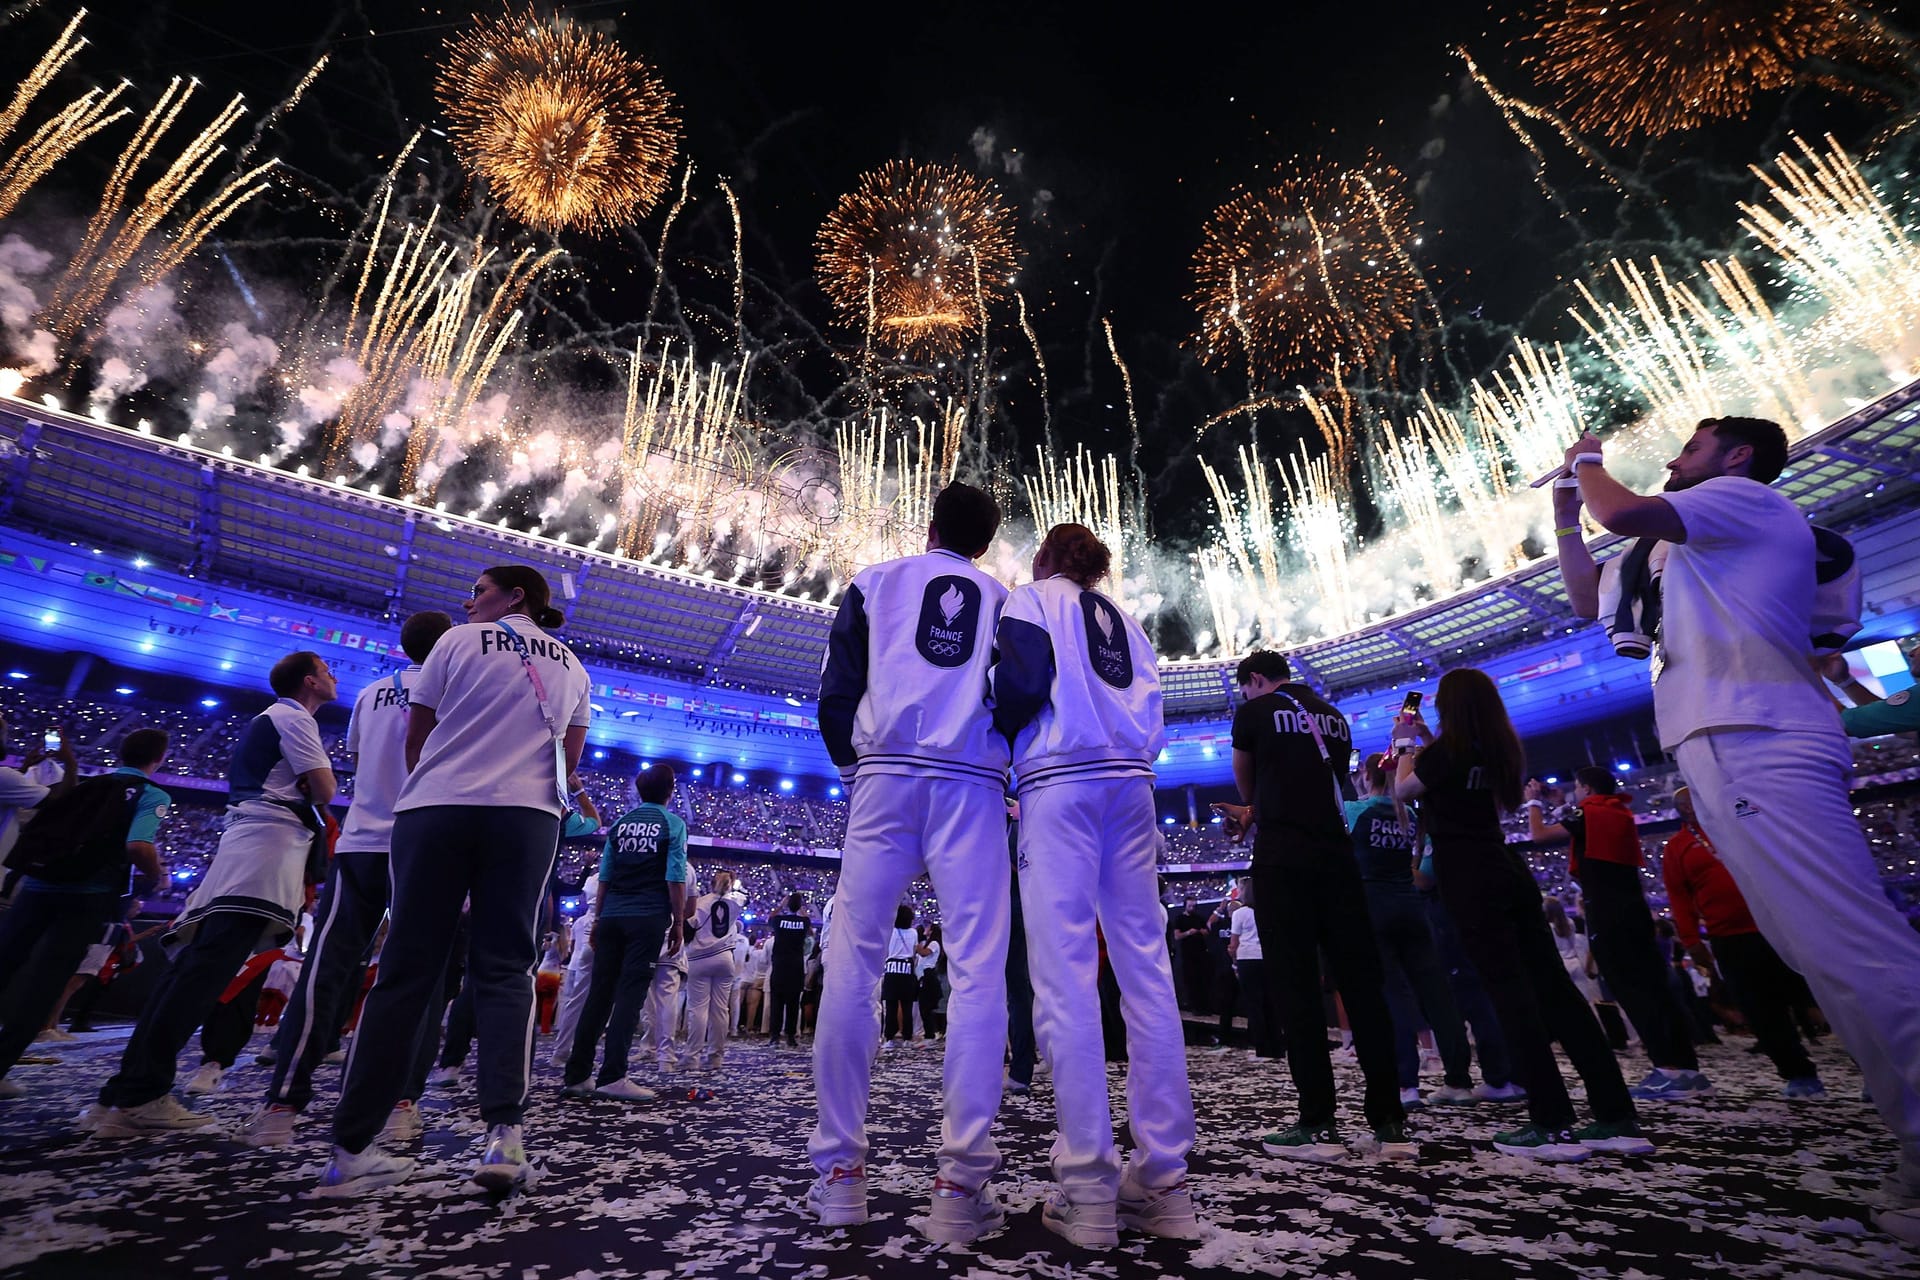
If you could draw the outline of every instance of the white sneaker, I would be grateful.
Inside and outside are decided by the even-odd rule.
[[[1481,1101],[1504,1102],[1524,1101],[1527,1096],[1526,1089],[1511,1081],[1500,1086],[1493,1086],[1483,1083],[1474,1087],[1472,1092],[1475,1098]]]
[[[1119,1236],[1116,1205],[1112,1202],[1070,1202],[1062,1191],[1055,1189],[1048,1197],[1043,1206],[1041,1218],[1044,1226],[1081,1248],[1104,1250],[1118,1246]]]
[[[625,1102],[634,1103],[654,1100],[657,1096],[656,1091],[638,1084],[628,1076],[596,1087],[592,1090],[593,1096]]]
[[[415,1167],[415,1160],[387,1155],[373,1145],[358,1153],[350,1153],[336,1146],[333,1150],[332,1157],[312,1195],[323,1198],[350,1198],[378,1188],[394,1185],[406,1179]]]
[[[1475,1091],[1464,1088],[1444,1085],[1432,1091],[1427,1097],[1427,1102],[1432,1105],[1469,1105],[1478,1100]]]
[[[427,1084],[438,1087],[453,1087],[459,1085],[461,1078],[461,1069],[457,1066],[436,1068],[428,1077]]]
[[[984,1185],[972,1191],[941,1178],[936,1178],[930,1201],[928,1219],[921,1232],[929,1241],[941,1244],[967,1244],[1002,1227],[1005,1221],[1005,1212],[994,1197],[990,1187]],[[1106,1206],[1110,1216],[1112,1206]]]
[[[1003,1079],[1003,1094],[1010,1094],[1023,1095],[1029,1093],[1031,1089],[1030,1083],[1019,1081],[1006,1075]]]
[[[420,1113],[414,1101],[404,1099],[396,1103],[376,1140],[393,1146],[419,1141],[424,1134],[424,1124]]]
[[[220,1064],[213,1062],[203,1062],[186,1084],[183,1091],[189,1095],[206,1095],[215,1092],[219,1087],[225,1071]]]
[[[77,1124],[84,1132],[96,1133],[111,1114],[111,1109],[95,1100],[75,1119]]]
[[[1420,1090],[1417,1086],[1409,1088],[1404,1088],[1399,1091],[1400,1102],[1405,1110],[1414,1110],[1421,1109],[1424,1104]]]
[[[867,1181],[864,1166],[851,1169],[834,1169],[830,1174],[821,1176],[810,1186],[807,1196],[807,1205],[821,1225],[832,1227],[856,1225],[867,1221]]]
[[[348,1051],[344,1048],[337,1048],[320,1058],[320,1063],[326,1065],[338,1065],[343,1064],[347,1061]]]
[[[135,1106],[109,1108],[98,1120],[93,1132],[102,1137],[125,1137],[198,1128],[213,1123],[213,1116],[191,1111],[169,1093],[149,1102]]]
[[[488,1131],[486,1148],[471,1178],[473,1182],[491,1191],[502,1192],[511,1191],[525,1182],[529,1172],[529,1163],[525,1152],[520,1125],[493,1125]]]
[[[56,1026],[43,1030],[35,1039],[35,1043],[55,1043],[62,1044],[76,1041],[77,1037]]]
[[[1123,1179],[1117,1205],[1117,1219],[1120,1226],[1164,1238],[1193,1240],[1200,1238],[1203,1233],[1185,1180],[1168,1187],[1150,1191]]]
[[[16,1099],[24,1095],[26,1091],[21,1085],[9,1078],[0,1075],[0,1100],[7,1100]]]
[[[239,1134],[241,1142],[254,1147],[273,1147],[291,1145],[300,1114],[287,1105],[275,1103],[264,1106],[246,1121]]]

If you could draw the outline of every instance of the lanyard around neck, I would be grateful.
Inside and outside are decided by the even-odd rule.
[[[557,739],[561,736],[546,702],[546,690],[541,676],[533,663],[525,640],[504,620],[495,622],[511,639],[522,665],[523,670],[534,693],[538,710],[550,735]]]

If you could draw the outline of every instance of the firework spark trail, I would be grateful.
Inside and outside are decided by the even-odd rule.
[[[733,231],[733,267],[734,325],[736,355],[743,365],[749,360],[750,354],[746,349],[744,323],[744,281],[743,226],[739,203],[731,186],[722,179],[719,184],[729,206]]]
[[[622,439],[619,549],[625,556],[648,558],[679,549],[691,564],[705,560],[711,540],[723,518],[723,499],[751,485],[751,457],[742,440],[742,376],[712,365],[703,375],[692,351],[675,361],[668,343],[642,393],[640,380],[646,363],[644,348],[636,347],[630,372]]]
[[[1356,607],[1349,561],[1354,527],[1345,477],[1334,473],[1329,455],[1310,459],[1304,441],[1279,470],[1295,530],[1315,586],[1318,609],[1330,633],[1338,634],[1354,628],[1361,620]]]
[[[40,179],[83,142],[128,115],[131,110],[114,105],[129,85],[124,81],[108,92],[92,89],[51,117],[0,162],[0,219],[6,218]]]
[[[1036,469],[1022,479],[1037,534],[1041,536],[1058,524],[1081,524],[1092,530],[1111,551],[1110,589],[1119,595],[1126,581],[1128,508],[1119,477],[1119,461],[1110,454],[1098,459],[1083,448],[1077,447],[1070,461],[1062,467],[1044,450],[1036,450]]]
[[[1798,353],[1747,269],[1737,260],[1703,263],[1709,282],[1726,311],[1726,318],[1702,304],[1690,290],[1681,296],[1698,324],[1715,332],[1717,349],[1737,369],[1747,385],[1771,396],[1782,419],[1810,430],[1819,419],[1815,401]]]
[[[1477,380],[1470,385],[1472,412],[1484,432],[1491,433],[1519,476],[1530,478],[1563,461],[1566,442],[1579,438],[1589,427],[1564,351],[1557,344],[1551,355],[1522,339],[1504,369],[1494,370],[1491,388]],[[1489,465],[1500,466],[1499,458],[1492,458]]]
[[[180,208],[197,182],[226,150],[219,140],[241,120],[244,100],[236,94],[209,125],[187,143],[101,247],[101,242],[122,207],[134,170],[155,150],[198,86],[175,80],[153,109],[110,180],[100,213],[89,224],[83,246],[56,288],[49,327],[71,339],[81,333],[107,302],[120,278],[164,220]],[[208,235],[241,206],[267,188],[261,178],[274,167],[270,161],[230,180],[164,241],[157,255],[141,274],[142,283],[151,284],[178,267]]]
[[[1920,251],[1844,150],[1829,137],[1825,153],[1797,138],[1798,158],[1789,153],[1778,158],[1779,177],[1755,168],[1775,207],[1741,203],[1742,227],[1783,261],[1789,274],[1828,304],[1821,327],[1830,331],[1835,344],[1854,344],[1878,355],[1894,373],[1904,377],[1920,358]]]
[[[87,13],[84,8],[78,11],[50,48],[19,83],[12,98],[0,112],[0,143],[9,137],[36,98],[88,42],[75,35]]]
[[[652,326],[656,317],[661,293],[665,284],[666,246],[673,224],[687,201],[694,164],[690,159],[685,166],[679,192],[664,219],[656,253],[656,276],[650,296],[646,319],[642,329],[640,344],[643,348],[650,342]]]
[[[1648,419],[1666,432],[1682,438],[1696,421],[1723,413],[1723,401],[1686,306],[1677,300],[1677,291],[1662,262],[1653,260],[1651,281],[1636,263],[1615,261],[1608,265],[1627,296],[1627,306],[1601,301],[1585,281],[1576,282],[1575,289],[1586,306],[1570,312],[1594,343],[1649,406]]]
[[[1325,402],[1302,386],[1295,389],[1327,446],[1331,474],[1343,479],[1351,474],[1356,450],[1356,435],[1357,405],[1349,387],[1342,376],[1341,361],[1336,357],[1333,367],[1332,380],[1333,392]]]
[[[283,100],[258,121],[253,133],[235,155],[235,165],[244,165],[264,139],[267,131],[298,106],[311,86],[329,63],[331,55],[322,55]]]
[[[1497,575],[1519,565],[1521,535],[1513,530],[1502,509],[1501,497],[1506,489],[1500,467],[1490,463],[1479,429],[1470,436],[1455,415],[1436,404],[1430,396],[1423,396],[1421,408],[1416,412],[1412,424],[1423,436],[1446,478],[1462,521],[1482,550],[1482,556],[1492,574]],[[1451,542],[1457,546],[1461,540],[1456,536]]]
[[[1243,593],[1249,595],[1262,638],[1274,644],[1289,634],[1284,612],[1291,599],[1292,584],[1283,571],[1278,550],[1282,542],[1274,518],[1273,498],[1263,464],[1251,447],[1243,445],[1237,452],[1244,496],[1237,498],[1223,477],[1203,460],[1202,470],[1216,505],[1221,548],[1239,570]],[[1223,611],[1216,598],[1214,622],[1224,645],[1240,634],[1231,611]],[[1216,576],[1223,570],[1217,559],[1214,568]]]
[[[1379,485],[1392,505],[1399,511],[1406,537],[1410,538],[1423,567],[1430,596],[1437,599],[1459,584],[1459,560],[1448,549],[1452,543],[1440,500],[1440,480],[1418,424],[1400,434],[1389,419],[1381,421],[1382,446],[1373,456],[1379,465]]]
[[[1048,454],[1054,452],[1054,445],[1050,395],[1047,369],[1042,348],[1035,332],[1030,323],[1023,293],[1016,289],[1015,296],[1018,306],[1019,323],[1033,350],[1040,383],[1043,415],[1043,441]]]
[[[1102,324],[1110,355],[1121,376],[1129,426],[1129,460],[1140,495],[1145,493],[1146,478],[1140,464],[1141,434],[1136,410],[1133,386],[1130,370],[1120,355],[1110,319],[1103,317]],[[1145,510],[1138,511],[1138,523],[1144,537],[1151,537]]]

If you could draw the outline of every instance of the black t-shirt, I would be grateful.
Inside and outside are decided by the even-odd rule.
[[[1505,840],[1500,824],[1501,814],[1489,770],[1484,769],[1470,748],[1458,754],[1439,741],[1420,753],[1413,770],[1426,789],[1419,802],[1423,828],[1438,849],[1493,845],[1504,848]]]
[[[807,915],[781,912],[774,915],[770,922],[773,936],[771,964],[784,967],[800,968],[804,957],[804,945],[811,922]]]
[[[1303,685],[1291,683],[1244,704],[1234,718],[1232,733],[1233,750],[1251,752],[1254,762],[1256,831],[1252,860],[1256,864],[1310,864],[1329,857],[1347,857],[1351,851],[1341,803],[1354,795],[1345,769],[1352,749],[1350,727],[1342,714]],[[1326,752],[1324,758],[1311,729],[1317,727]],[[1302,716],[1312,716],[1312,726]]]
[[[1209,952],[1219,964],[1226,964],[1231,962],[1228,944],[1232,934],[1231,925],[1231,912],[1227,911],[1209,919],[1207,923],[1208,933],[1206,944]]]
[[[1413,890],[1413,842],[1398,817],[1392,802],[1385,799],[1371,798],[1354,806],[1351,828],[1352,846],[1362,880],[1371,884]]]
[[[1177,938],[1182,959],[1189,964],[1205,954],[1208,942],[1206,918],[1195,911],[1183,911],[1173,919],[1172,928],[1175,935],[1179,935],[1189,930],[1200,930],[1199,935]]]

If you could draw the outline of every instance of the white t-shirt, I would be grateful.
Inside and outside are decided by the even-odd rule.
[[[246,725],[234,748],[229,764],[229,806],[263,799],[306,803],[298,783],[304,774],[332,767],[312,713],[294,699],[281,697]]]
[[[1252,908],[1244,905],[1236,908],[1231,917],[1230,937],[1240,939],[1235,957],[1237,961],[1264,959],[1255,914]]]
[[[64,777],[64,768],[52,760],[43,760],[27,772],[9,768],[0,768],[0,863],[4,863],[5,858],[17,841],[20,826],[19,811],[30,809],[46,798],[52,785]],[[47,765],[51,767],[52,777],[50,781],[43,780]]]
[[[888,974],[903,974],[911,976],[915,973],[915,950],[919,944],[918,932],[913,927],[892,929],[883,971]]]
[[[1680,516],[1687,541],[1672,546],[1662,580],[1660,642],[1655,658],[1655,708],[1661,746],[1668,751],[1696,733],[1720,728],[1839,732],[1838,713],[1809,665],[1815,585],[1815,545],[1806,518],[1790,500],[1759,482],[1741,477],[1715,477],[1687,489],[1661,495]]]
[[[453,627],[441,638],[409,687],[410,705],[433,709],[438,720],[394,806],[396,812],[441,805],[533,808],[558,816],[563,812],[553,742],[512,635],[497,623],[470,623]],[[504,620],[527,645],[528,657],[544,685],[546,710],[558,731],[590,724],[590,677],[570,649],[517,613]]]
[[[335,848],[339,852],[387,852],[390,848],[395,803],[407,779],[405,746],[409,689],[422,669],[414,665],[385,677],[363,689],[354,703],[346,737],[346,750],[357,756],[353,801]]]
[[[929,971],[934,969],[938,964],[941,952],[941,944],[936,941],[926,943],[928,954],[924,955],[916,955],[916,976],[923,977]]]

